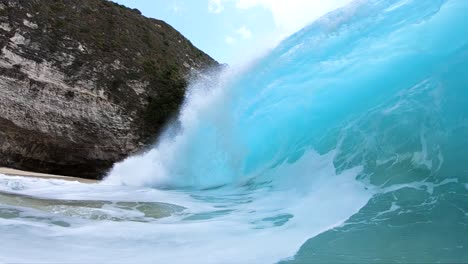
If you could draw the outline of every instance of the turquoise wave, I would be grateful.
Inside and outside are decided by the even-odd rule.
[[[312,210],[320,200],[305,203],[307,196],[322,187],[312,179],[325,177],[319,160],[326,159],[334,168],[326,171],[331,179],[352,172],[352,177],[365,186],[371,197],[343,224],[308,240],[291,261],[300,263],[327,262],[468,262],[468,252],[468,147],[468,0],[376,0],[372,1],[357,1],[322,18],[282,42],[279,46],[247,68],[235,73],[222,75],[213,89],[206,89],[206,83],[195,84],[179,119],[179,131],[168,133],[155,149],[140,157],[135,157],[115,167],[108,180],[130,185],[143,185],[163,188],[196,191],[201,200],[213,202],[203,195],[203,190],[216,190],[218,197],[228,190],[244,195],[253,191],[268,189],[263,195],[275,198],[275,191],[284,190],[307,194],[290,203],[302,203],[300,210]],[[282,213],[264,218],[262,222],[273,222],[275,226],[283,226],[291,219],[300,218],[300,212],[285,213],[296,205],[281,204]],[[347,201],[362,192],[340,192],[328,186],[324,199],[335,196]],[[314,217],[328,216],[332,210],[346,210],[330,202],[330,207],[314,213]]]
[[[4,242],[0,248],[0,262],[25,263],[47,262],[62,263],[90,262],[165,263],[468,263],[468,41],[468,0],[359,0],[320,19],[285,40],[264,56],[248,66],[224,71],[194,82],[179,116],[150,151],[117,164],[101,184],[86,184],[56,180],[0,176],[0,233]]]

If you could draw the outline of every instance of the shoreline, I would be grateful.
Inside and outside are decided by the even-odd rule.
[[[85,183],[90,184],[99,182],[98,180],[86,179],[68,176],[56,175],[51,174],[39,173],[27,171],[18,170],[4,167],[0,167],[0,174],[3,174],[9,176],[15,176],[26,177],[44,179],[54,179],[70,181],[77,181],[81,183]]]

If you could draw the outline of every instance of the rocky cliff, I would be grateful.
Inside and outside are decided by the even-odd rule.
[[[133,10],[105,0],[0,0],[0,166],[89,178],[100,178],[116,162],[142,149],[153,141],[169,118],[176,113],[183,100],[188,78],[200,74],[203,70],[219,65],[213,59],[195,47],[177,31],[163,21],[143,17],[138,10]]]

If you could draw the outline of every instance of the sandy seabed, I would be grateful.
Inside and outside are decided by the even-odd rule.
[[[11,176],[32,177],[36,178],[53,179],[58,179],[72,181],[77,181],[83,183],[95,183],[99,181],[95,180],[85,179],[75,177],[56,175],[40,173],[30,172],[1,167],[0,170],[0,174]]]

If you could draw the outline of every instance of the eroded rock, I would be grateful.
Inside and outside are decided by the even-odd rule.
[[[100,178],[116,162],[152,143],[168,119],[177,112],[183,100],[187,84],[186,80],[208,68],[218,66],[217,62],[195,47],[177,31],[162,21],[143,17],[136,11],[105,0],[0,0],[0,166],[88,178]]]

